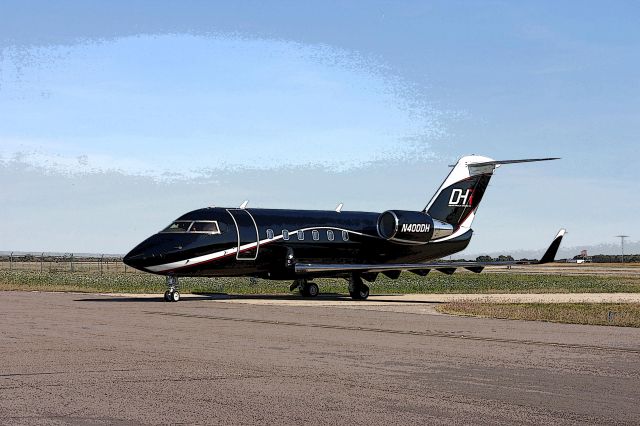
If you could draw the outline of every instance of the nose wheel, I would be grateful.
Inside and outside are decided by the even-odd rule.
[[[180,299],[180,294],[178,290],[179,288],[178,278],[175,276],[169,275],[171,276],[167,276],[167,286],[168,290],[164,294],[164,302],[178,302]]]
[[[180,299],[180,293],[177,291],[166,291],[164,295],[164,300],[167,302],[178,302]]]

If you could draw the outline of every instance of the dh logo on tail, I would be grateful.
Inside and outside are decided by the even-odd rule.
[[[452,190],[450,198],[448,205],[454,207],[471,207],[473,198],[473,189],[468,189],[465,191],[457,188]]]

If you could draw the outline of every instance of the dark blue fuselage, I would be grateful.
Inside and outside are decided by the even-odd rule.
[[[311,278],[315,276],[345,276],[339,272],[297,275],[292,266],[295,262],[345,264],[371,264],[423,262],[443,257],[462,250],[468,245],[472,234],[471,230],[457,237],[444,241],[421,244],[407,245],[385,240],[377,231],[379,213],[364,212],[263,209],[205,208],[190,212],[178,218],[175,222],[216,221],[220,233],[161,232],[150,237],[131,250],[124,258],[125,263],[140,270],[165,275],[196,276],[252,276],[275,279]]]

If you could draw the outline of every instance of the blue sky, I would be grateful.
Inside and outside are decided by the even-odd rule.
[[[391,208],[421,209],[458,156],[474,153],[501,159],[547,156],[563,156],[560,162],[500,168],[474,222],[476,234],[468,253],[542,247],[561,225],[570,229],[567,244],[578,246],[608,242],[623,231],[638,240],[638,152],[640,124],[640,5],[636,2],[403,2],[236,2],[224,6],[202,1],[24,2],[5,1],[0,6],[0,158],[0,250],[112,252],[121,253],[186,210],[208,205],[237,205],[248,198],[255,207],[329,208],[343,201],[346,209],[382,211]]]
[[[0,113],[5,119],[6,153],[22,152],[39,162],[48,162],[55,169],[116,169],[128,173],[141,173],[159,177],[167,171],[194,177],[208,169],[226,167],[253,167],[270,168],[283,162],[287,165],[314,163],[345,167],[371,160],[406,155],[406,147],[399,147],[405,137],[422,137],[425,141],[443,131],[437,115],[425,104],[412,105],[397,91],[406,87],[402,82],[375,70],[376,65],[342,50],[325,46],[307,46],[292,42],[223,36],[209,37],[181,34],[129,36],[106,42],[29,49],[28,59],[23,58],[23,50],[6,48],[3,62],[5,87]],[[425,154],[416,146],[416,153]]]

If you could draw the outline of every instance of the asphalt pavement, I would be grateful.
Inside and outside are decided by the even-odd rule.
[[[164,303],[160,297],[125,296],[59,293],[1,292],[0,303],[0,424],[246,424],[250,423],[289,424],[403,424],[412,423],[433,424],[640,424],[640,329],[470,318],[437,314],[432,300],[389,300],[360,304],[332,296],[320,297],[316,303],[284,297],[250,297],[237,300],[190,297],[178,303]]]

